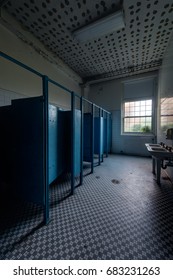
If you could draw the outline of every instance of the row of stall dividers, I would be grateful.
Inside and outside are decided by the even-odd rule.
[[[82,97],[65,87],[55,81],[51,79],[47,76],[40,73],[30,67],[0,51],[0,56],[5,59],[17,65],[38,76],[42,79],[42,85],[43,107],[43,168],[43,178],[44,200],[44,224],[48,224],[50,219],[49,214],[49,95],[48,84],[51,83],[56,86],[62,89],[71,95],[71,110],[69,111],[71,115],[71,142],[70,146],[71,158],[71,164],[70,168],[71,174],[71,194],[75,193],[74,192],[75,186],[75,132],[76,129],[75,124],[75,99],[78,98],[80,102],[80,109],[81,119],[80,132],[81,136],[80,143],[80,180],[79,185],[82,185],[83,181],[83,164],[84,152],[83,147],[84,123],[83,118],[84,114],[84,110],[83,106],[85,102],[91,106],[91,156],[91,173],[95,172],[94,171],[94,144],[95,124],[94,118],[95,116],[94,111],[96,107],[100,113],[98,117],[100,120],[104,113],[106,116],[107,127],[106,130],[107,131],[106,136],[107,141],[106,142],[106,156],[108,156],[108,152],[110,152],[110,141],[111,135],[110,126],[111,118],[111,114],[107,111],[93,103],[83,97]],[[100,165],[103,160],[103,153],[101,154],[99,151],[98,157],[98,165]],[[99,144],[99,150],[100,152],[100,142]]]

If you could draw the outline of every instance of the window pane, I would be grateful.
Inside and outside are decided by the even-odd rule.
[[[125,107],[124,116],[124,132],[151,132],[152,125],[152,100],[140,100],[142,101],[125,102],[125,104],[124,109]]]
[[[161,130],[165,133],[168,128],[172,128],[173,126],[173,97],[166,97],[161,99],[161,115],[160,122]]]
[[[146,100],[146,105],[152,106],[152,100]]]

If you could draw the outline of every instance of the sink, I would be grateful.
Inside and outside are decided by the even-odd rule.
[[[161,145],[159,144],[152,144],[149,143],[145,145],[149,145],[151,147],[161,147]]]
[[[168,147],[168,149],[166,149],[165,144],[160,144],[146,143],[145,145],[149,153],[151,154],[152,158],[152,170],[153,174],[157,176],[157,182],[160,186],[161,168],[166,169],[168,165],[169,166],[173,166],[172,161],[173,163],[173,153],[172,151],[173,147]],[[155,170],[156,168],[156,172]]]
[[[150,146],[150,149],[153,151],[167,151],[168,152],[165,148],[159,147],[154,147]]]
[[[163,147],[159,144],[147,143],[144,145],[152,147],[161,147],[161,148]]]
[[[158,144],[147,143],[145,144],[149,153],[153,156],[157,158],[162,160],[167,159],[173,158],[173,152],[168,151],[168,150],[159,144]]]

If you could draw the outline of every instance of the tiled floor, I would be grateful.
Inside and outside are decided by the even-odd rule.
[[[0,256],[1,259],[140,259],[173,259],[173,186],[163,172],[160,186],[158,186],[151,171],[151,158],[146,158],[112,155],[105,159],[101,166],[94,168],[94,174],[84,177],[84,184],[76,189],[74,196],[69,196],[69,192],[70,188],[67,180],[57,186],[52,186],[50,190],[50,211],[51,221],[46,227],[41,224],[43,217],[42,207],[38,207],[34,205],[26,205],[20,204],[14,205],[9,201],[2,215],[4,223],[1,221]]]

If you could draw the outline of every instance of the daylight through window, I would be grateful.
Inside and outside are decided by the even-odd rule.
[[[146,100],[135,101],[125,102],[124,105],[124,119],[123,117],[124,123],[123,121],[124,127],[124,132],[131,132],[146,133],[150,133],[152,130],[152,100],[150,99]]]
[[[173,97],[164,97],[166,98],[161,98],[161,118],[160,123],[162,132],[167,132],[165,131],[169,128],[172,128],[173,126]]]

